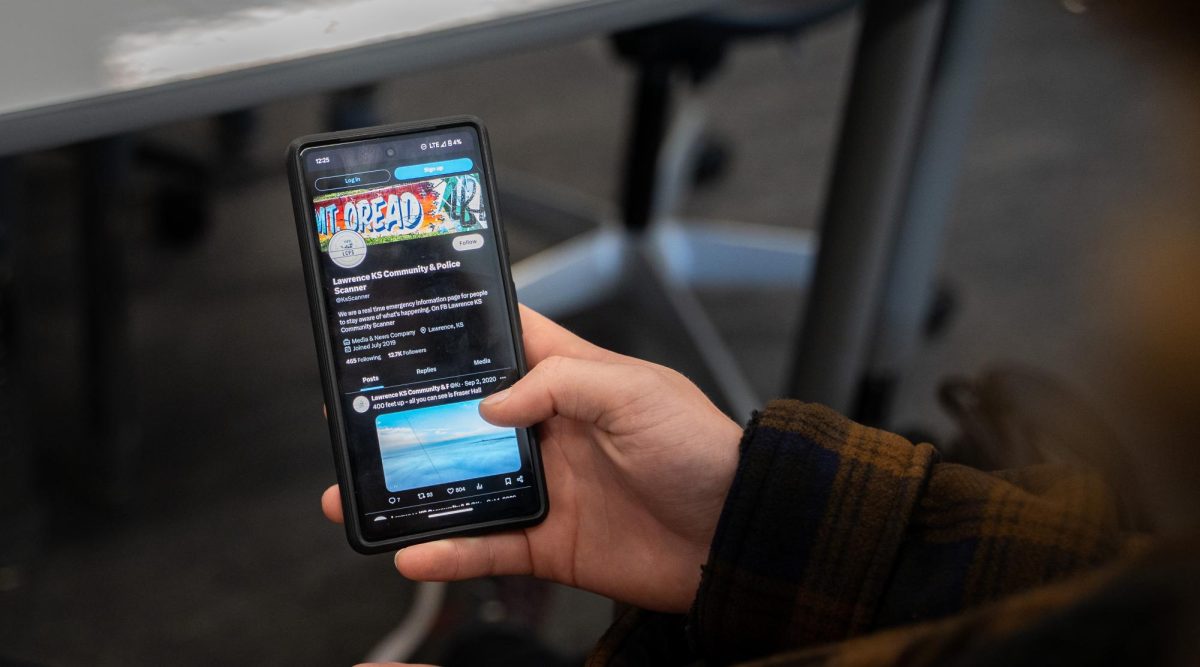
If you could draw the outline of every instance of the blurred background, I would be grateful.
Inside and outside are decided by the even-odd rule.
[[[637,74],[605,34],[516,50],[507,49],[378,81],[370,87],[273,98],[261,106],[140,129],[121,138],[12,153],[0,159],[3,317],[0,525],[0,661],[52,665],[231,664],[330,665],[360,661],[410,610],[415,586],[395,573],[390,558],[357,556],[318,510],[319,493],[334,480],[283,159],[292,138],[346,124],[405,121],[461,113],[480,115],[489,129],[499,182],[523,184],[617,219]],[[1119,402],[1102,356],[1110,321],[1100,274],[1121,257],[1121,244],[1149,200],[1161,209],[1191,196],[1170,168],[1172,130],[1160,111],[1173,93],[1138,46],[1122,42],[1078,0],[1011,0],[999,4],[986,30],[978,89],[936,269],[934,308],[917,352],[892,389],[884,424],[953,450],[960,429],[937,402],[940,382],[1009,362],[1051,373],[1100,411]],[[689,167],[682,216],[746,221],[792,230],[816,230],[826,198],[854,60],[860,16],[849,10],[792,35],[739,40],[699,87],[679,79],[674,90],[707,108],[700,159]],[[447,640],[492,621],[528,628],[567,660],[582,656],[609,624],[611,602],[583,593],[512,578],[453,584],[420,659],[441,660]],[[727,289],[708,284],[697,297],[759,398],[786,396],[806,292],[801,285]],[[617,298],[573,313],[563,323],[599,343],[705,375]],[[516,209],[504,217],[514,262],[592,230],[579,220],[523,216]],[[104,336],[119,336],[119,367],[87,371]],[[114,308],[123,325],[97,335],[95,309]],[[100,445],[96,429],[118,434]]]

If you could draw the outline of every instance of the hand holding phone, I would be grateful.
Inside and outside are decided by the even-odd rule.
[[[539,449],[530,429],[491,425],[479,415],[479,402],[513,384],[525,371],[516,302],[498,210],[486,135],[478,119],[460,118],[316,135],[295,140],[289,151],[289,173],[298,234],[348,538],[354,549],[370,554],[451,535],[532,525],[547,515],[548,503]]]
[[[527,308],[521,308],[525,346],[532,370],[503,396],[482,404],[487,421],[516,427],[541,423],[540,438],[554,512],[540,525],[496,535],[450,539],[407,548],[396,554],[396,565],[404,576],[419,580],[454,580],[498,574],[528,574],[588,590],[651,610],[684,613],[693,600],[719,515],[736,469],[741,428],[722,413],[691,382],[675,371],[592,345]],[[342,509],[336,487],[327,491],[321,502],[328,518],[340,522]]]

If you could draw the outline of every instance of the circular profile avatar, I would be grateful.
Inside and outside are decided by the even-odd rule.
[[[352,230],[343,230],[334,234],[331,238],[328,245],[328,253],[332,261],[341,268],[354,268],[363,262],[367,253],[367,245],[362,235]]]
[[[365,413],[370,407],[370,400],[367,396],[359,395],[352,401],[352,405],[355,411],[359,413]]]

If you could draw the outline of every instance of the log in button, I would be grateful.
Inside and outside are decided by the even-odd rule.
[[[315,189],[319,191],[329,191],[341,189],[363,187],[385,183],[391,179],[391,174],[386,170],[375,170],[371,171],[318,178],[314,183]]]

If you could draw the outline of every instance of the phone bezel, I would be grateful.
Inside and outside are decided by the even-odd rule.
[[[327,314],[319,272],[320,250],[312,231],[315,223],[307,196],[300,154],[310,148],[469,126],[475,130],[483,163],[481,171],[490,195],[490,211],[500,263],[505,300],[514,341],[518,378],[527,372],[518,304],[511,273],[507,244],[496,195],[497,191],[487,132],[481,120],[472,116],[463,115],[436,119],[309,135],[297,138],[289,146],[287,156],[289,180],[310,311],[316,342],[318,361],[343,510],[345,531],[350,545],[359,553],[372,554],[454,536],[531,526],[541,522],[548,513],[549,505],[539,444],[533,429],[524,429],[529,447],[531,466],[539,501],[538,510],[531,515],[473,523],[380,540],[369,540],[364,536],[350,460]]]

